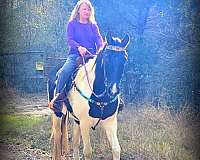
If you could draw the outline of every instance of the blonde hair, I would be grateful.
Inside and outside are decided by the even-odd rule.
[[[88,0],[79,0],[72,11],[71,15],[69,19],[70,21],[76,19],[80,18],[79,17],[79,12],[80,6],[84,3],[90,8],[91,12],[91,14],[89,18],[89,22],[95,24],[96,22],[95,18],[95,14],[94,9],[90,1]]]

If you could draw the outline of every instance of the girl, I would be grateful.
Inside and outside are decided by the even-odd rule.
[[[48,103],[49,108],[53,109],[54,108],[54,104],[59,98],[59,96],[63,90],[65,86],[69,80],[71,75],[75,70],[77,65],[76,61],[78,57],[86,55],[88,53],[96,54],[103,46],[103,40],[98,27],[95,20],[95,16],[94,9],[90,1],[88,0],[82,0],[78,1],[71,14],[67,27],[67,40],[69,47],[69,54],[65,63],[62,67],[57,73],[57,78],[56,91],[55,95],[53,99],[49,99],[49,105]]]

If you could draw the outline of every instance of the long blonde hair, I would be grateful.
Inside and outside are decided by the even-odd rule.
[[[80,18],[79,17],[79,12],[80,6],[84,3],[89,6],[90,10],[91,10],[91,14],[89,18],[89,22],[95,24],[96,22],[95,18],[95,14],[94,9],[90,1],[88,0],[79,0],[72,11],[71,16],[70,15],[69,21],[76,19]]]

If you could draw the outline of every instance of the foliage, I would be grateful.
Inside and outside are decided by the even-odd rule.
[[[97,6],[97,16],[104,31],[112,30],[113,33],[117,35],[128,33],[131,37],[131,42],[129,46],[129,60],[125,72],[125,77],[122,83],[123,95],[126,102],[139,103],[143,101],[148,101],[153,103],[158,98],[160,103],[166,104],[175,108],[187,102],[192,103],[195,95],[191,95],[193,90],[199,90],[199,81],[200,73],[197,69],[199,66],[196,59],[199,59],[199,48],[200,36],[198,31],[200,30],[199,19],[200,8],[195,5],[200,3],[194,0],[188,1],[178,1],[170,0],[164,1],[160,0],[142,1],[134,0],[132,1],[124,1],[124,4],[119,1],[110,1],[106,3],[94,1]],[[109,9],[111,5],[113,9]]]
[[[129,53],[129,61],[126,67],[125,74],[122,84],[123,96],[126,103],[139,103],[143,101],[148,101],[152,103],[157,100],[171,106],[177,107],[184,103],[193,103],[194,96],[191,92],[200,90],[199,78],[200,76],[199,65],[200,23],[199,17],[200,13],[199,0],[142,0],[134,0],[130,1],[126,0],[117,0],[119,1],[110,0],[105,2],[101,1],[91,0],[96,10],[96,18],[103,36],[109,31],[112,31],[114,36],[123,37],[126,33],[130,35],[131,41],[128,49]],[[66,23],[69,17],[71,11],[77,0],[57,0],[59,1],[45,0],[40,1],[32,0],[28,1],[20,0],[9,0],[8,4],[1,8],[0,13],[1,18],[0,23],[1,28],[0,53],[11,52],[17,52],[31,50],[39,50],[44,51],[50,57],[55,57],[59,55],[65,57],[68,48],[66,42],[65,31]]]
[[[17,1],[17,3],[10,5],[6,7],[2,8],[1,13],[2,19],[1,26],[3,27],[4,31],[3,35],[1,52],[5,53],[6,52],[18,52],[34,50],[39,51],[52,51],[63,52],[66,50],[65,33],[66,20],[68,16],[67,13],[67,9],[68,9],[63,1],[53,1],[49,0],[43,1],[37,1],[31,0],[33,1]]]

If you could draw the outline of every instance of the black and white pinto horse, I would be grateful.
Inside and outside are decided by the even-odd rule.
[[[73,85],[68,94],[67,98],[69,103],[62,105],[68,107],[63,107],[63,113],[68,113],[67,110],[71,112],[72,117],[74,118],[76,122],[73,127],[73,158],[76,160],[80,159],[79,155],[80,137],[82,137],[83,143],[83,152],[85,160],[91,160],[92,154],[92,148],[90,142],[89,132],[92,127],[96,127],[97,124],[99,124],[105,129],[107,137],[112,148],[113,160],[120,160],[120,147],[119,142],[117,136],[117,116],[119,104],[119,94],[120,92],[119,85],[123,74],[124,66],[128,56],[126,50],[130,40],[128,34],[122,39],[112,37],[111,34],[107,34],[106,39],[107,43],[102,51],[98,55],[91,59],[86,63],[79,69],[75,78],[73,82]],[[52,136],[54,139],[53,159],[60,160],[63,152],[68,149],[67,134],[67,129],[66,116],[62,116],[65,118],[59,118],[54,113],[52,117],[53,123],[52,132]],[[69,104],[71,109],[65,109],[69,108]]]

